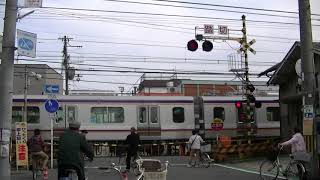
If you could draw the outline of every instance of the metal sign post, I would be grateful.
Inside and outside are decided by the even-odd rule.
[[[51,156],[50,166],[53,170],[53,125],[54,115],[53,113],[57,112],[59,108],[59,104],[57,100],[53,98],[57,98],[53,95],[54,96],[50,95],[49,95],[49,99],[45,102],[45,108],[46,110],[49,114],[49,118],[51,122],[50,125],[51,123],[51,148],[50,146]]]

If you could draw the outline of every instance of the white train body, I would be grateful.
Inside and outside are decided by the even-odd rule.
[[[238,132],[239,124],[235,102],[243,100],[239,97],[221,97],[217,96],[207,97],[201,97],[201,103],[196,103],[195,98],[186,96],[57,96],[56,98],[59,102],[60,110],[52,115],[45,110],[44,106],[45,102],[49,97],[45,95],[28,95],[28,127],[29,133],[36,128],[41,129],[43,135],[46,139],[50,139],[50,120],[54,119],[53,127],[55,136],[62,132],[68,125],[68,121],[76,120],[81,122],[81,129],[88,130],[87,138],[92,141],[123,140],[129,133],[130,127],[137,127],[142,139],[149,140],[185,140],[191,135],[191,131],[196,128],[205,131],[205,138],[215,138],[217,132],[211,129],[211,124],[214,117],[214,108],[217,107],[224,116],[223,129],[217,133],[231,136],[241,136]],[[262,102],[261,108],[255,108],[255,116],[256,136],[279,136],[280,121],[267,121],[267,113],[268,108],[280,108],[275,98],[257,98],[257,100]],[[24,99],[23,96],[14,96],[13,109],[13,122],[22,120],[22,113]]]

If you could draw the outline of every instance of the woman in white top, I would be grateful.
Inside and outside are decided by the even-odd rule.
[[[305,153],[306,151],[306,147],[304,139],[299,128],[295,127],[294,129],[294,133],[295,133],[290,140],[287,141],[279,144],[281,146],[286,146],[291,145],[291,153],[293,154],[299,152],[303,152]]]
[[[188,167],[191,167],[191,164],[195,156],[198,158],[199,158],[200,149],[201,143],[204,143],[204,141],[201,137],[201,136],[198,135],[198,131],[197,130],[193,130],[192,133],[193,134],[189,139],[188,144],[189,142],[190,157]]]

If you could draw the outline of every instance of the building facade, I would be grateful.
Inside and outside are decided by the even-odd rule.
[[[300,72],[301,72],[301,66],[299,60],[301,58],[300,51],[300,42],[295,42],[287,54],[282,61],[274,66],[263,72],[259,75],[265,75],[269,73],[275,71],[271,77],[268,82],[269,85],[279,85],[279,99],[280,105],[281,127],[281,136],[286,139],[290,137],[292,133],[292,129],[297,126],[303,130],[303,104],[302,100],[303,96],[302,80]],[[313,43],[314,61],[314,73],[316,81],[315,84],[317,89],[319,88],[320,80],[320,43]],[[315,91],[315,112],[316,116],[320,116],[319,99],[319,91]],[[304,131],[305,135],[310,135],[310,132]]]
[[[150,79],[146,78],[142,79],[138,89],[138,95],[146,95],[144,96],[153,95],[159,95],[182,96],[220,96],[239,95],[243,95],[242,81],[231,81],[209,80],[202,80],[180,79],[173,78],[165,79]],[[257,95],[266,96],[273,96],[277,95],[278,91],[278,86],[267,86],[266,82],[257,81],[251,82],[255,87],[256,89],[254,93]]]
[[[28,95],[40,95],[45,93],[45,85],[58,85],[59,87],[59,93],[57,94],[63,94],[63,76],[59,73],[47,65],[45,64],[15,64],[14,67],[14,78],[13,83],[14,93],[15,95],[19,95],[24,94],[25,87],[26,83],[26,77],[25,75],[27,74],[27,84],[28,90],[27,88]],[[41,78],[37,77],[29,76],[33,74],[37,74],[41,75]]]

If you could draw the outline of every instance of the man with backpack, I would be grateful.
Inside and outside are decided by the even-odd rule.
[[[192,160],[193,162],[195,155],[198,159],[199,158],[200,152],[201,143],[204,143],[204,141],[201,136],[198,135],[198,130],[193,130],[192,133],[192,135],[189,139],[188,144],[189,142],[189,147],[190,157],[189,162],[187,166],[188,167],[192,167]]]

